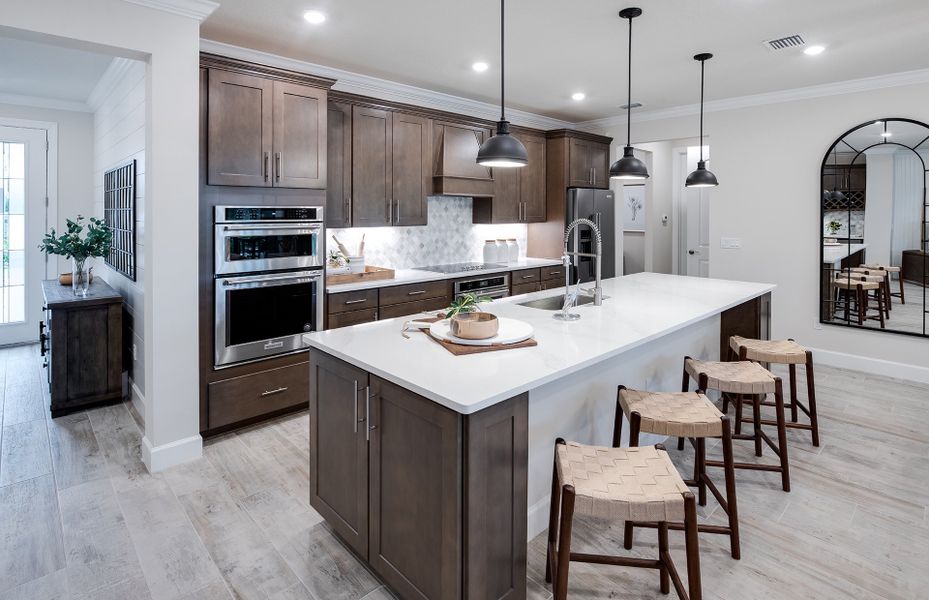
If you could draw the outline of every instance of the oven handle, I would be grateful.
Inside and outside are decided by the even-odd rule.
[[[246,277],[231,279],[223,279],[221,284],[225,287],[234,287],[257,283],[266,283],[279,284],[290,281],[305,279],[314,280],[318,280],[322,278],[322,273],[302,273],[276,276],[260,276]]]
[[[232,224],[222,225],[223,231],[260,231],[265,232],[269,231],[282,230],[290,231],[296,229],[304,229],[314,231],[318,231],[322,229],[322,223],[281,223],[279,224],[270,224],[266,225],[256,224]]]

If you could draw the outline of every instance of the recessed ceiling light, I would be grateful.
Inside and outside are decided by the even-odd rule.
[[[308,22],[312,24],[317,25],[322,23],[326,21],[326,15],[320,11],[314,10],[309,10],[304,13],[304,19]]]
[[[582,92],[576,92],[572,94],[571,98],[575,101],[581,101],[585,99],[586,98],[586,94]]]
[[[811,56],[815,56],[820,54],[824,52],[826,48],[822,45],[812,45],[803,50],[805,55]]]
[[[479,61],[472,64],[472,69],[476,72],[484,72],[488,70],[489,66],[486,62]]]
[[[888,131],[885,131],[881,133],[881,135],[882,137],[887,138],[892,136],[892,133]]]

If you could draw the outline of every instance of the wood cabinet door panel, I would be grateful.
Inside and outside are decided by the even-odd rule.
[[[325,189],[327,181],[326,159],[327,155],[327,90],[301,85],[276,81],[273,85],[273,151],[274,173],[273,184],[279,187]]]
[[[541,273],[539,268],[531,268],[529,269],[525,269],[513,271],[511,275],[511,281],[515,285],[541,281]]]
[[[592,185],[597,188],[605,189],[609,188],[609,157],[610,149],[609,145],[593,142],[590,145],[590,165],[593,170],[592,181]]]
[[[351,104],[330,102],[328,106],[327,126],[327,197],[325,219],[326,227],[351,227],[351,206],[352,108]]]
[[[207,177],[209,185],[254,186],[262,187],[271,186],[270,165],[272,146],[272,81],[257,77],[211,69],[208,75],[208,150],[207,154],[208,172]]]
[[[392,224],[392,208],[391,204],[392,184],[391,177],[392,129],[391,125],[392,115],[389,111],[355,106],[353,110],[352,138],[352,221],[354,226],[383,226]]]
[[[522,221],[527,222],[546,222],[546,170],[545,166],[546,156],[545,151],[547,142],[544,138],[533,136],[521,136],[520,138],[526,148],[529,162],[527,166],[517,169],[520,179],[519,198],[522,203]]]
[[[70,311],[67,322],[67,334],[63,340],[67,345],[66,355],[80,359],[74,360],[67,365],[66,392],[68,398],[88,398],[105,394],[108,390],[108,370],[109,354],[107,341],[109,311],[106,306],[78,309]]]
[[[461,424],[459,415],[431,401],[370,374],[372,401],[370,453],[370,532],[369,565],[404,599],[455,600],[461,596]]]
[[[536,292],[542,290],[541,286],[539,282],[530,283],[519,284],[513,283],[511,290],[511,295],[515,296],[520,295]]]
[[[376,308],[365,309],[329,314],[327,318],[327,328],[332,329],[354,325],[377,321],[380,311]]]
[[[393,224],[398,225],[427,225],[427,197],[431,191],[432,119],[401,113],[393,113],[392,118],[392,197],[395,213]]]
[[[522,210],[519,190],[520,186],[520,172],[528,167],[520,168],[497,168],[493,170],[494,182],[494,196],[492,200],[492,223],[516,223],[522,221]]]
[[[381,306],[378,310],[381,319],[386,319],[417,314],[418,313],[443,310],[449,306],[452,300],[451,296],[443,296],[438,297],[385,306]]]
[[[215,429],[278,411],[298,406],[307,402],[308,386],[308,364],[304,363],[260,372],[209,383],[207,396],[208,428]]]
[[[592,183],[592,179],[590,145],[588,141],[571,138],[569,144],[568,158],[569,164],[569,179],[568,186],[589,187]]]
[[[436,166],[437,170],[436,175],[447,177],[468,178],[489,180],[492,178],[491,169],[477,164],[477,154],[484,141],[490,137],[490,129],[453,123],[441,123],[436,126],[437,149],[439,156]]]
[[[541,279],[544,281],[553,281],[563,286],[565,279],[565,268],[559,264],[555,266],[547,267],[543,267],[540,269]]]
[[[369,522],[368,499],[368,447],[365,430],[366,398],[368,376],[366,372],[321,352],[311,351],[310,370],[310,503],[351,547],[363,557],[368,556]]]
[[[367,289],[344,292],[331,293],[327,295],[327,310],[330,314],[349,311],[372,308],[377,308],[378,304],[378,290],[374,288]]]
[[[447,280],[434,281],[379,288],[379,306],[383,306],[408,302],[416,300],[447,296],[451,294],[451,282]]]

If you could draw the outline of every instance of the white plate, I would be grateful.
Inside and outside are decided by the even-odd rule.
[[[431,323],[430,332],[436,338],[458,344],[480,346],[515,344],[531,338],[534,332],[533,327],[528,323],[514,319],[500,317],[498,334],[490,338],[479,340],[472,340],[455,337],[450,333],[450,321],[446,319]]]

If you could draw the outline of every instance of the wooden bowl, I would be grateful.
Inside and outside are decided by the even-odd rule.
[[[450,320],[450,330],[453,336],[464,339],[476,340],[487,339],[492,337],[498,333],[499,326],[499,322],[496,316],[492,314],[481,312],[473,312],[469,313],[460,313],[454,316]]]

